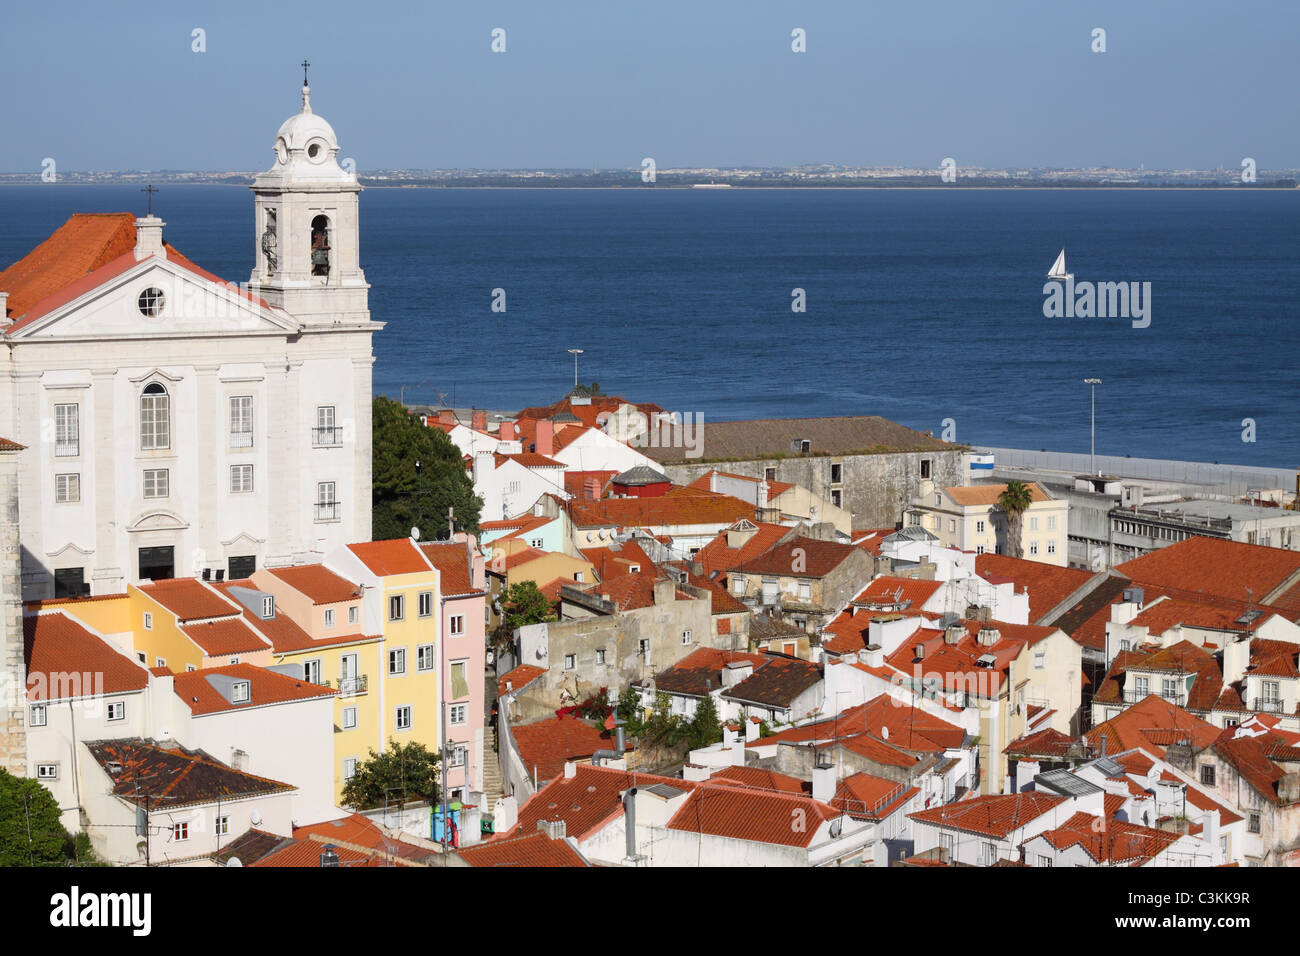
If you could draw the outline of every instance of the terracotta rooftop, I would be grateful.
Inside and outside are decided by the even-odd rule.
[[[334,691],[327,687],[295,678],[257,666],[242,663],[173,674],[174,691],[195,716],[298,701],[333,697]],[[217,675],[248,681],[250,685],[249,701],[240,703],[231,703],[215,688],[207,677]]]
[[[799,536],[784,542],[732,568],[732,574],[765,574],[796,577],[819,578],[831,573],[850,557],[858,554],[858,549],[850,545]]]
[[[747,663],[756,669],[764,666],[773,659],[767,655],[730,651],[714,648],[701,648],[692,652],[672,666],[656,674],[654,680],[656,691],[702,698],[707,690],[719,690],[723,685],[723,672],[728,662]]]
[[[603,547],[592,547],[581,549],[580,553],[593,567],[600,580],[605,581],[618,576],[630,573],[633,566],[642,571],[652,571],[655,566],[654,562],[639,544],[632,540]]]
[[[383,638],[379,635],[365,635],[357,633],[341,634],[319,639],[314,639],[278,607],[272,617],[264,620],[245,606],[236,602],[244,622],[256,632],[266,637],[275,653],[288,653],[322,647],[377,641]],[[214,582],[213,587],[227,595],[230,587],[241,587],[258,590],[250,579],[233,581]]]
[[[484,593],[482,588],[475,587],[471,579],[471,570],[470,557],[466,543],[457,542],[422,544],[420,547],[426,558],[440,571],[440,589],[442,597],[465,597]]]
[[[598,750],[613,750],[615,742],[610,732],[593,726],[585,721],[571,717],[555,717],[528,724],[511,725],[520,759],[530,777],[535,769],[539,783],[562,775],[566,761],[588,759]],[[627,749],[633,749],[628,741]]]
[[[822,671],[820,665],[807,661],[783,657],[771,657],[765,664],[756,667],[751,676],[722,692],[721,697],[731,700],[777,708],[791,708],[799,696],[822,681]]]
[[[986,795],[909,814],[913,820],[942,827],[1005,839],[1016,829],[1034,820],[1065,802],[1067,798],[1054,794],[1032,791],[1018,794]]]
[[[1085,736],[1091,746],[1099,747],[1102,734],[1107,736],[1107,751],[1112,752],[1140,748],[1157,757],[1163,758],[1166,747],[1180,739],[1190,740],[1194,748],[1203,748],[1210,745],[1218,737],[1220,729],[1158,696],[1152,695],[1123,711],[1115,717],[1093,727]]]
[[[546,669],[527,664],[518,666],[498,678],[498,697],[503,696],[507,693],[517,693],[534,680],[546,673]]]
[[[745,786],[757,789],[798,794],[811,794],[811,782],[793,776],[768,769],[763,769],[756,766],[730,766],[714,772],[708,780],[715,781],[723,781],[739,786]]]
[[[352,813],[344,817],[294,828],[294,838],[312,844],[316,849],[317,857],[325,843],[346,844],[384,856],[416,861],[428,859],[435,851],[404,841],[401,834],[388,835],[376,822],[360,813]],[[318,865],[317,861],[309,865]]]
[[[236,617],[241,613],[238,603],[224,598],[201,582],[192,578],[177,578],[156,581],[140,585],[138,589],[174,615],[179,623],[209,618]]]
[[[754,506],[731,496],[692,494],[643,498],[612,498],[595,501],[574,500],[569,503],[571,520],[576,528],[608,526],[627,528],[653,528],[666,526],[727,525],[743,517],[753,518]]]
[[[90,696],[95,693],[114,694],[141,690],[148,684],[148,673],[144,667],[61,612],[24,615],[24,657],[27,675],[26,695],[29,701],[46,701],[71,697]],[[92,678],[92,682],[84,687],[81,683],[82,674]]]
[[[536,832],[538,821],[565,821],[567,837],[582,841],[622,815],[621,794],[634,786],[643,788],[662,783],[680,790],[689,790],[698,785],[693,782],[651,774],[576,764],[574,777],[566,778],[562,771],[519,808],[518,826],[493,840]]]
[[[1087,570],[1050,565],[1042,562],[986,553],[976,556],[976,572],[982,577],[996,576],[1012,579],[1017,592],[1027,592],[1029,601],[1029,617],[1031,621],[1038,621],[1062,601],[1091,580],[1093,573]]]
[[[584,867],[589,865],[579,852],[564,839],[552,839],[545,832],[536,831],[528,834],[491,841],[460,849],[459,854],[471,867]]]
[[[709,835],[736,840],[806,848],[812,844],[822,824],[842,816],[841,812],[808,796],[707,781],[696,786],[667,824],[668,829]],[[805,827],[791,826],[792,819],[804,820]]]
[[[227,619],[184,625],[179,629],[201,649],[206,656],[218,657],[271,649],[269,645],[239,616]]]
[[[954,486],[945,488],[943,492],[959,505],[965,507],[973,507],[996,506],[1000,495],[1007,489],[1006,483],[997,485],[982,485]],[[1028,482],[1024,484],[1029,491],[1032,503],[1054,500],[1035,482]]]
[[[1212,595],[1237,601],[1264,601],[1269,594],[1288,582],[1294,584],[1300,574],[1300,552],[1201,536],[1192,536],[1120,565],[1118,570],[1136,582],[1154,584],[1195,599],[1198,594]]]
[[[134,739],[89,741],[84,745],[112,781],[114,794],[129,802],[144,806],[146,796],[151,810],[173,809],[218,801],[288,792],[296,789],[288,784],[235,770],[215,760],[202,751],[192,751],[179,746],[164,748],[150,740]]]
[[[1141,865],[1165,850],[1181,837],[1178,833],[1150,828],[1131,823],[1098,817],[1081,811],[1075,813],[1060,826],[1038,835],[1058,851],[1078,844],[1094,862],[1115,865]]]
[[[315,605],[332,604],[358,599],[361,595],[360,587],[318,563],[298,566],[268,569],[268,572],[305,596]]]
[[[832,806],[858,820],[881,820],[900,809],[913,797],[920,792],[918,788],[859,771],[839,781],[835,795],[831,802]]]
[[[422,557],[420,550],[407,538],[349,544],[348,548],[363,562],[370,571],[378,576],[398,575],[427,572],[429,568],[428,564]]]
[[[910,602],[911,607],[918,609],[942,587],[942,582],[885,575],[881,575],[870,582],[871,583],[854,597],[853,602],[858,604],[897,603]]]
[[[26,447],[18,443],[6,438],[0,437],[0,451],[15,451],[22,450]],[[0,291],[4,291],[1,287]]]
[[[701,548],[693,559],[701,565],[705,575],[711,575],[715,572],[725,572],[773,548],[783,539],[795,535],[795,529],[781,525],[747,521],[755,530],[739,548],[733,548],[728,545],[728,529],[723,530]]]

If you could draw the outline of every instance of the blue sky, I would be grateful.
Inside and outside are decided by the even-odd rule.
[[[297,106],[303,56],[312,60],[313,104],[338,130],[343,150],[363,170],[384,167],[636,167],[648,155],[660,165],[936,164],[949,155],[961,166],[1138,165],[1153,167],[1236,167],[1248,155],[1264,169],[1300,166],[1300,124],[1295,122],[1300,4],[1289,2],[947,2],[839,2],[532,0],[528,2],[260,3],[146,4],[126,1],[109,4],[27,3],[7,6],[0,43],[0,171],[39,171],[42,157],[54,157],[62,170],[133,168],[259,169],[269,165],[275,129]],[[807,53],[792,53],[790,33],[797,26],[807,33]],[[507,53],[489,51],[494,27],[506,29]],[[1106,29],[1107,53],[1090,51],[1093,28]],[[191,52],[191,30],[206,30],[206,53]]]

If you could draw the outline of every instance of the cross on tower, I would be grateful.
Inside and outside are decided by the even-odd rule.
[[[160,190],[157,189],[150,184],[146,187],[139,190],[147,194],[147,216],[152,216],[151,206],[152,194]]]
[[[301,64],[304,70],[304,81],[303,85],[308,87],[308,68],[310,65],[309,60],[305,59]]]

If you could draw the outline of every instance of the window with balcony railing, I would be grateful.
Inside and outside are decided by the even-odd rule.
[[[253,446],[253,419],[252,396],[231,396],[230,401],[230,433],[229,442],[231,448],[247,448]]]
[[[337,426],[336,411],[335,406],[318,406],[316,426],[312,430],[312,442],[314,446],[327,446],[338,445],[342,443],[342,428]]]
[[[55,409],[55,422],[56,426],[55,445],[55,456],[60,457],[71,457],[79,455],[79,406],[75,404],[56,404]]]
[[[317,521],[339,520],[341,516],[341,506],[336,497],[336,482],[322,482],[317,484],[317,499],[315,507],[315,517]]]

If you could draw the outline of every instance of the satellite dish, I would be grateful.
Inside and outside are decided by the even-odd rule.
[[[250,823],[254,826],[260,826],[262,822],[262,816],[258,810],[254,809],[250,815]]]
[[[412,526],[410,534],[411,540],[418,541],[420,537],[420,532],[418,526]]]
[[[242,867],[242,863],[238,857],[231,857],[226,864],[227,867]]]
[[[882,739],[886,741],[889,739],[889,732],[887,726],[882,726],[881,733]]]

